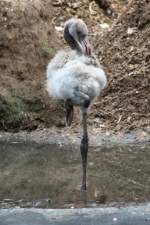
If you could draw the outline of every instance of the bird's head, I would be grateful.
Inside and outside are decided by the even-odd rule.
[[[81,19],[73,18],[71,19],[70,19],[65,23],[64,30],[64,37],[66,41],[70,46],[72,49],[76,49],[78,52],[89,55],[91,54],[91,47],[88,38],[88,30],[86,25]]]

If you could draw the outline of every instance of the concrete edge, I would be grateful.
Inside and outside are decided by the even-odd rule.
[[[150,215],[150,202],[136,205],[130,205],[123,207],[108,207],[90,208],[84,208],[66,209],[46,209],[28,208],[16,208],[4,209],[0,209],[0,216],[4,216],[9,214],[18,213],[28,212],[39,213],[45,216],[46,218],[48,215],[48,218],[56,216],[61,219],[63,217],[61,216],[69,217],[73,215],[79,215],[83,214],[92,216],[98,215],[102,215],[116,213],[120,212],[123,213],[127,213],[136,215],[137,214],[141,213],[142,215],[146,214]]]

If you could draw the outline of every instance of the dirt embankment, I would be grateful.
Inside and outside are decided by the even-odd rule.
[[[0,129],[17,131],[23,129],[32,130],[38,127],[65,127],[64,112],[64,108],[49,98],[48,97],[44,87],[46,66],[48,62],[58,49],[64,46],[61,30],[64,22],[69,18],[73,16],[77,16],[83,19],[87,24],[91,34],[90,38],[93,43],[101,63],[105,68],[109,81],[108,86],[101,96],[91,109],[89,123],[90,129],[99,128],[102,130],[112,130],[116,131],[140,128],[147,128],[149,125],[150,100],[149,91],[149,44],[148,40],[150,32],[149,9],[149,3],[145,0],[140,1],[136,0],[130,1],[127,7],[128,1],[110,1],[115,12],[118,12],[120,18],[108,18],[94,1],[85,0],[83,1],[69,1],[63,0],[53,2],[49,0],[27,1],[23,0],[19,1],[5,0],[0,1],[0,29],[1,27],[0,39]],[[74,119],[73,129],[76,129],[78,123],[78,116]]]
[[[150,41],[150,4],[147,0],[139,1],[132,0],[124,12],[113,26],[110,32],[104,34],[103,38],[99,38],[94,48],[98,48],[98,55],[101,60],[101,62],[107,72],[109,82],[108,86],[99,100],[95,107],[98,112],[99,113],[95,115],[104,122],[105,127],[109,127],[116,131],[123,130],[132,130],[140,128],[146,128],[150,127]]]
[[[44,94],[45,96],[44,87],[45,68],[48,61],[48,57],[54,53],[58,42],[52,27],[51,22],[53,15],[53,11],[49,12],[49,7],[51,10],[51,1],[46,1],[43,3],[37,0],[35,5],[32,1],[4,1],[6,0],[0,2],[0,26],[1,30],[0,37],[0,110],[0,128],[5,130],[10,129],[32,129],[36,128],[37,124],[34,120],[39,118],[38,114],[42,112],[45,106]],[[47,44],[50,43],[50,46]]]

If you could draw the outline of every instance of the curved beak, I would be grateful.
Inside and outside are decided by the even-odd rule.
[[[88,39],[89,38],[86,38],[82,41],[81,42],[82,50],[84,54],[91,55],[92,50],[91,47],[90,43]]]

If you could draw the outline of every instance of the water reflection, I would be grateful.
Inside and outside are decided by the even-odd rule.
[[[50,208],[80,207],[93,206],[105,203],[114,202],[140,202],[150,200],[150,160],[150,147],[146,146],[118,146],[110,147],[92,148],[89,150],[88,165],[88,191],[84,193],[80,193],[81,171],[80,151],[78,147],[70,146],[43,145],[14,143],[0,143],[0,207],[3,208],[16,207],[14,206],[25,207]]]

